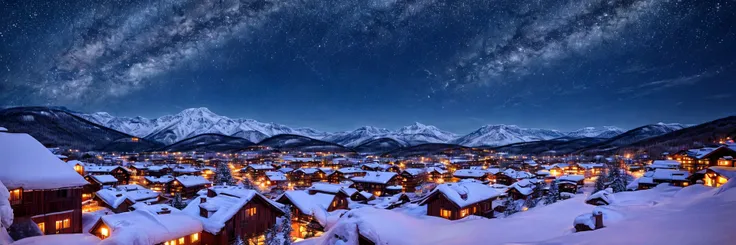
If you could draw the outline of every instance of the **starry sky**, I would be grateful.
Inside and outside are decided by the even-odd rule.
[[[83,112],[106,111],[114,115],[154,117],[176,113],[188,107],[207,107],[221,115],[327,130],[348,130],[365,125],[395,128],[417,121],[460,134],[469,132],[485,124],[515,124],[520,126],[571,130],[586,126],[615,125],[626,129],[657,122],[699,123],[734,114],[736,97],[736,2],[728,0],[559,0],[227,0],[117,1],[103,0],[31,1],[10,0],[0,2],[0,106],[38,105],[64,106]]]

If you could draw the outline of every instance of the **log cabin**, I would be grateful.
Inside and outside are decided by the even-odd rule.
[[[328,176],[328,182],[336,184],[344,181],[348,180],[353,177],[364,176],[365,174],[365,170],[355,167],[345,167],[347,168],[342,168],[338,169]]]
[[[84,201],[90,200],[93,196],[93,192],[94,193],[106,187],[114,187],[118,185],[118,179],[111,175],[90,175],[83,177],[90,183],[83,187],[83,192],[82,196]]]
[[[160,164],[158,165],[152,165],[148,166],[148,170],[146,172],[146,176],[156,177],[160,177],[166,175],[170,175],[172,170],[168,165]]]
[[[177,209],[165,204],[149,205],[138,203],[130,208],[134,211],[101,216],[99,220],[95,223],[89,231],[89,233],[105,241],[102,243],[111,244],[150,244],[173,245],[192,245],[207,244],[203,242],[203,225],[199,220]]]
[[[407,168],[401,172],[400,176],[402,185],[405,191],[414,192],[417,186],[421,185],[422,183],[426,181],[427,177],[427,173],[425,169],[413,168]]]
[[[143,185],[149,189],[159,192],[164,193],[171,193],[170,189],[171,183],[172,182],[174,181],[174,177],[170,175],[164,175],[159,177],[151,176],[145,176],[144,180],[143,181]]]
[[[26,133],[12,133],[5,131],[0,131],[0,156],[4,157],[0,163],[0,179],[8,189],[10,193],[10,204],[13,211],[15,221],[9,230],[28,230],[27,225],[36,225],[42,234],[82,233],[82,187],[89,183],[66,163],[60,160],[38,141]],[[17,241],[31,234],[15,234],[11,232],[11,237]]]
[[[231,244],[239,237],[250,244],[262,244],[266,230],[274,226],[278,217],[284,216],[283,206],[252,190],[239,187],[218,185],[199,192],[197,197],[192,200],[182,211],[195,218],[203,224],[204,230],[201,236],[201,244],[217,245],[222,244]]]
[[[394,172],[379,172],[367,171],[365,175],[366,176],[354,177],[351,179],[354,183],[356,189],[369,192],[377,196],[382,196],[389,195],[389,186],[396,186],[398,182],[397,174]]]
[[[717,147],[706,147],[698,149],[692,149],[684,151],[681,151],[673,155],[673,159],[678,161],[682,164],[682,168],[691,173],[703,170],[711,166],[718,166],[719,159],[729,156],[732,158],[736,156],[736,151],[726,146],[719,146]]]
[[[207,188],[211,186],[211,182],[201,176],[182,175],[177,177],[170,183],[169,190],[170,195],[173,196],[178,193],[184,198],[189,198],[194,197],[199,190]]]
[[[122,184],[125,185],[130,183],[131,175],[131,171],[125,167],[119,166],[85,166],[84,171],[86,175],[111,175],[118,179],[118,184]]]
[[[299,168],[301,169],[294,170],[291,175],[291,181],[295,187],[307,187],[311,186],[313,182],[319,182],[319,178],[316,177],[318,169],[316,168]]]
[[[560,192],[565,192],[572,193],[574,194],[578,192],[578,189],[582,188],[584,186],[584,182],[585,176],[581,175],[565,175],[557,178],[557,184]]]
[[[540,180],[534,179],[523,179],[512,184],[507,191],[508,195],[515,200],[526,200],[532,197],[537,197],[535,191],[535,184]]]
[[[127,212],[135,204],[140,202],[147,203],[156,203],[161,200],[160,193],[150,190],[138,185],[121,185],[123,186],[105,188],[95,192],[93,200],[97,202],[99,206],[105,207],[116,213]]]
[[[453,177],[460,179],[473,179],[478,180],[483,182],[487,182],[488,180],[488,172],[484,170],[464,169],[458,169],[453,173]]]
[[[450,174],[448,170],[438,167],[428,167],[426,170],[429,176],[428,177],[428,181],[436,182],[441,183],[446,181],[450,176]]]
[[[653,171],[648,171],[641,177],[637,181],[639,190],[650,189],[660,184],[664,183],[668,183],[674,186],[688,186],[690,182],[689,178],[691,174],[687,171],[682,170],[666,169],[656,169]]]
[[[348,210],[348,196],[343,192],[339,191],[334,194],[318,191],[312,189],[307,191],[287,191],[277,199],[279,203],[290,206],[292,213],[292,236],[298,238],[306,238],[320,235],[325,229],[324,225],[326,222],[325,218],[332,212],[336,210]],[[320,215],[315,213],[320,211]]]
[[[713,166],[708,168],[705,172],[703,176],[703,184],[707,186],[716,187],[720,187],[728,181],[736,176],[736,167],[718,166]]]
[[[427,215],[444,218],[450,220],[456,220],[464,218],[470,215],[475,215],[489,218],[493,218],[493,201],[497,199],[502,193],[487,185],[470,182],[461,182],[459,183],[450,183],[438,185],[432,192],[422,199],[419,205],[427,205]]]

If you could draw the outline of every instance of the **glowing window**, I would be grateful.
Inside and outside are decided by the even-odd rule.
[[[55,222],[55,228],[57,232],[63,228],[63,222],[62,220],[58,220],[56,221]]]
[[[452,213],[452,211],[444,209],[442,209],[440,210],[441,214],[440,212],[441,217],[449,219]]]
[[[45,222],[41,222],[37,224],[39,229],[43,235],[44,233],[45,235]]]
[[[10,200],[11,205],[20,204],[22,200],[22,193],[21,189],[14,189],[16,190],[11,190],[10,193],[9,202]]]
[[[182,237],[178,239],[179,244],[184,244],[185,243],[185,239],[186,238]]]
[[[63,228],[70,228],[70,219],[64,219],[63,222]]]
[[[100,228],[100,233],[103,238],[107,237],[109,236],[109,232],[108,228],[102,227],[104,228]]]
[[[464,217],[468,215],[468,209],[462,209],[460,212],[460,217]]]
[[[246,211],[248,216],[255,216],[257,213],[257,209],[254,207],[250,208],[249,207]]]
[[[191,235],[191,242],[195,242],[199,240],[199,233],[195,233]]]

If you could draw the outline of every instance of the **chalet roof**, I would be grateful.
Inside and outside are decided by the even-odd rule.
[[[90,173],[88,172],[101,173],[109,173],[116,169],[120,168],[127,172],[131,172],[130,170],[124,167],[120,166],[110,166],[90,165],[85,165],[84,167],[84,171]]]
[[[450,183],[438,185],[430,194],[431,195],[436,192],[443,194],[446,198],[457,205],[462,208],[475,203],[493,198],[502,194],[499,191],[487,185],[470,182],[461,182],[457,183]],[[424,199],[420,205],[425,204],[428,199]]]
[[[440,174],[444,174],[448,173],[448,171],[444,169],[437,167],[430,167],[426,168],[426,169],[428,173],[434,172],[438,172]]]
[[[680,168],[681,164],[680,162],[673,160],[654,160],[648,167],[648,168],[655,169],[673,169]]]
[[[681,170],[665,169],[656,169],[653,171],[646,172],[642,178],[644,178],[648,177],[654,180],[670,180],[682,181],[686,180],[690,176],[689,172]]]
[[[345,174],[348,174],[361,173],[366,171],[359,168],[355,167],[348,167],[344,168],[341,168],[335,171]]]
[[[148,170],[151,171],[161,171],[165,169],[169,169],[171,168],[167,165],[150,165],[149,167],[148,165]]]
[[[269,181],[287,181],[286,175],[284,173],[276,171],[267,171],[266,173],[266,177],[267,177]]]
[[[698,149],[691,149],[687,151],[687,155],[691,157],[696,159],[700,159],[704,158],[708,156],[715,151],[724,149],[736,154],[736,152],[730,148],[725,146],[720,146],[718,147],[705,147]]]
[[[274,168],[274,167],[268,164],[250,164],[245,168],[251,168],[255,170],[273,170]]]
[[[523,171],[517,171],[513,169],[506,169],[502,172],[499,172],[502,174],[512,178],[519,179],[529,178],[532,177],[530,173]]]
[[[586,169],[602,168],[606,166],[605,165],[604,163],[579,163],[578,166],[579,166]]]
[[[311,184],[313,185],[311,186],[306,190],[311,190],[321,192],[335,194],[341,191],[341,190],[348,189],[348,187],[343,185],[327,183],[325,182],[316,182]]]
[[[376,183],[381,184],[385,184],[387,183],[396,176],[397,176],[397,174],[393,172],[384,172],[366,171],[366,175],[364,176],[358,177],[354,177],[351,179],[355,182]]]
[[[293,168],[285,167],[281,167],[283,168],[279,168],[278,171],[286,174],[290,173],[295,170]]]
[[[425,173],[425,171],[424,169],[416,168],[407,168],[402,171],[402,175],[403,173],[407,173],[412,176],[417,176]]]
[[[315,173],[320,170],[316,168],[300,168],[294,171],[297,172],[302,172],[302,173],[310,175]]]
[[[99,199],[106,203],[113,208],[117,208],[121,204],[127,199],[134,203],[139,202],[158,199],[160,193],[135,185],[129,185],[126,187],[115,187],[105,188],[98,191],[95,194]]]
[[[158,244],[196,233],[201,232],[203,228],[200,221],[170,206],[161,204],[155,205],[135,204],[136,211],[134,211],[102,216],[100,220],[111,229],[110,237],[104,240],[101,244]],[[163,213],[159,214],[163,209],[171,213]]]
[[[714,166],[707,168],[710,170],[717,173],[717,174],[729,179],[736,177],[736,167],[715,166]]]
[[[38,189],[53,189],[71,187],[81,187],[88,183],[87,181],[64,162],[58,158],[39,142],[28,134],[0,132],[0,179],[8,189],[24,188],[29,190]]]
[[[584,180],[585,178],[585,176],[581,175],[565,175],[557,178],[557,180],[562,181],[574,182],[578,182]]]
[[[399,193],[385,198],[373,200],[374,201],[369,202],[369,204],[373,204],[374,207],[379,208],[386,209],[394,205],[400,204],[402,202],[406,200],[408,200],[408,196],[403,193]]]
[[[287,191],[281,196],[288,199],[303,213],[307,215],[314,216],[316,212],[327,212],[331,203],[335,198],[335,194],[330,194],[319,192],[314,194],[310,194],[306,191],[296,190],[298,191]]]
[[[212,184],[208,180],[201,176],[195,176],[183,175],[175,178],[175,181],[176,180],[181,183],[184,187],[191,187],[204,185],[208,184]]]
[[[479,178],[484,176],[489,172],[482,170],[481,170],[461,169],[459,169],[455,171],[453,175],[456,177],[460,177],[461,178],[465,177],[465,178],[469,177],[474,178]]]
[[[255,197],[258,196],[279,211],[283,206],[259,194],[254,190],[236,186],[227,186],[219,185],[208,188],[208,190],[215,192],[217,195],[213,197],[207,197],[207,190],[203,190],[198,193],[199,197],[193,199],[182,211],[190,216],[199,220],[203,223],[204,230],[212,234],[216,234],[221,231],[227,221],[231,219],[238,211]],[[200,216],[200,207],[211,212],[207,218]],[[201,202],[202,198],[206,199],[205,203]]]
[[[510,189],[514,189],[521,194],[527,196],[533,193],[534,185],[529,179],[525,179],[518,181],[509,186]]]
[[[118,179],[111,175],[90,175],[90,178],[94,180],[96,182],[100,184],[118,183]]]
[[[164,175],[160,177],[149,176],[145,176],[145,178],[148,182],[155,183],[160,183],[165,184],[170,182],[174,180],[174,177],[170,175]]]
[[[501,171],[500,168],[488,168],[486,171],[491,174],[495,174],[494,175],[500,172]]]

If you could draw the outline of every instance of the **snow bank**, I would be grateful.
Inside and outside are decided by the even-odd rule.
[[[10,205],[9,200],[10,194],[8,190],[4,185],[2,181],[0,181],[0,245],[10,244],[12,241],[6,229],[12,225],[14,217],[13,211]]]
[[[31,237],[19,240],[11,245],[47,245],[52,244],[75,245],[95,245],[101,242],[98,237],[88,234],[57,234],[55,235],[51,235],[39,236]]]

